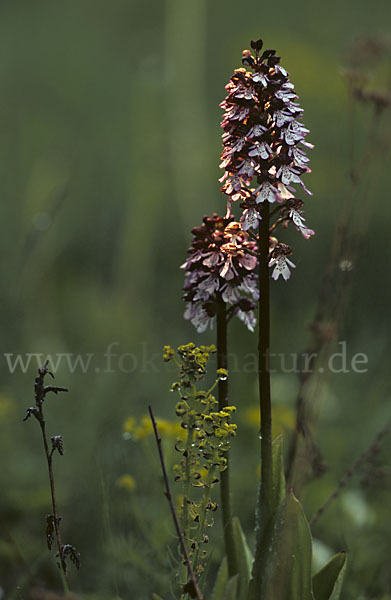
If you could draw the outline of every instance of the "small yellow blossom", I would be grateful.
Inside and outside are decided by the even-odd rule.
[[[124,432],[129,433],[131,433],[130,434],[134,432],[135,424],[136,426],[136,421],[135,417],[129,417],[125,422],[123,426]]]
[[[221,368],[217,370],[217,372],[218,378],[222,381],[226,380],[228,377],[228,372],[226,369],[222,368]]]
[[[123,475],[117,479],[116,485],[122,489],[129,490],[127,491],[133,492],[136,488],[136,484],[135,480],[132,475],[127,474]]]

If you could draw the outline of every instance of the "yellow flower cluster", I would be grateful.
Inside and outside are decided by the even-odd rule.
[[[229,422],[231,418],[231,413],[236,412],[236,407],[232,406],[224,407],[224,410],[217,412],[211,412],[207,415],[202,415],[205,428],[207,435],[213,435],[217,438],[224,438],[235,435],[237,425]]]
[[[171,346],[167,345],[163,347],[163,359],[166,363],[167,362],[174,358],[175,354],[175,353],[174,349]]]
[[[124,433],[129,437],[135,441],[139,441],[153,434],[153,429],[150,417],[148,415],[144,415],[138,422],[135,417],[129,417],[125,422],[123,428]],[[159,432],[162,436],[172,438],[178,438],[185,439],[186,433],[178,422],[157,418],[156,420]]]
[[[202,379],[206,371],[206,365],[211,354],[216,352],[216,348],[214,345],[208,346],[202,345],[198,347],[193,343],[179,346],[177,349],[177,353],[179,357],[179,362],[176,357],[174,349],[168,345],[164,346],[163,353],[163,360],[166,362],[173,361],[180,369],[179,375],[181,379],[185,379],[193,383],[197,380]]]

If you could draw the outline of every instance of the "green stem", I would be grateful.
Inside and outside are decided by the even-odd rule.
[[[273,467],[272,462],[272,421],[270,375],[269,363],[270,351],[270,296],[269,255],[269,203],[265,201],[262,207],[262,218],[259,228],[259,284],[260,290],[259,313],[259,342],[258,346],[259,360],[258,367],[260,407],[261,467],[261,510],[265,520],[270,516],[272,505]]]
[[[216,467],[211,467],[208,472],[207,478],[206,479],[205,486],[201,501],[199,521],[196,537],[197,546],[193,561],[193,571],[197,573],[197,568],[199,557],[199,553],[202,541],[203,532],[204,532],[205,523],[207,508],[211,495],[211,488],[212,482],[216,474]]]
[[[194,425],[187,429],[186,445],[185,464],[184,498],[182,516],[182,529],[186,543],[189,539],[188,505],[187,501],[190,496],[191,483],[190,479],[191,475],[191,466],[192,446],[194,439]],[[196,388],[194,384],[191,387],[189,402],[191,406],[193,404],[196,393]]]
[[[237,559],[235,549],[234,534],[233,530],[230,487],[229,452],[225,452],[224,456],[227,462],[226,469],[221,473],[220,492],[220,499],[222,511],[222,520],[224,536],[225,550],[227,560],[229,577],[231,577],[238,572]],[[220,296],[218,303],[217,320],[217,363],[218,369],[222,368],[228,371],[227,350],[227,316],[226,305]],[[219,411],[223,410],[228,404],[228,379],[220,379],[218,383],[218,389]]]
[[[188,505],[187,500],[189,499],[190,491],[190,485],[191,467],[190,463],[191,455],[191,446],[193,442],[194,433],[194,429],[189,429],[187,435],[186,445],[185,472],[184,495],[183,518],[182,528],[184,533],[185,539],[187,541],[189,537],[188,534]]]
[[[194,431],[192,427],[187,430],[186,448],[185,467],[184,493],[182,514],[181,516],[183,536],[186,549],[189,553],[189,546],[188,548],[190,534],[189,531],[189,507],[188,500],[190,495],[191,481],[190,483],[191,469],[191,448],[194,437]],[[184,564],[183,573],[184,581],[186,581],[188,568]]]

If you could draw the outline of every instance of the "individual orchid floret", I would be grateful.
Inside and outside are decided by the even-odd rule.
[[[304,223],[305,219],[300,213],[300,212],[294,209],[290,209],[292,210],[289,213],[289,217],[291,218],[297,229],[301,232],[305,239],[307,239],[313,235],[314,235],[314,231],[307,227]]]
[[[192,230],[193,236],[193,241],[189,251],[189,257],[182,266],[186,272],[184,289],[185,293],[184,298],[187,304],[184,317],[193,323],[199,333],[213,325],[218,308],[218,303],[222,301],[226,304],[228,318],[238,316],[250,330],[254,331],[255,321],[254,308],[258,299],[257,256],[257,247],[255,242],[251,240],[248,233],[241,223],[234,221],[233,217],[222,217],[215,214],[210,217],[204,217],[202,226]]]
[[[303,215],[303,211],[301,209],[303,205],[303,201],[296,199],[290,199],[286,204],[286,206],[281,210],[280,214],[283,221],[283,227],[285,228],[289,226],[289,222],[293,222],[297,230],[301,232],[305,239],[307,239],[313,235],[314,235],[314,231],[305,225],[305,219]]]
[[[272,279],[277,280],[281,274],[285,281],[289,279],[291,272],[288,267],[295,268],[294,263],[290,261],[287,257],[292,252],[289,246],[282,243],[278,243],[274,248],[271,253],[271,257],[269,262],[269,266],[274,268],[272,274]]]
[[[255,206],[247,208],[243,211],[241,219],[242,225],[243,230],[247,230],[253,228],[257,228],[261,218]]]

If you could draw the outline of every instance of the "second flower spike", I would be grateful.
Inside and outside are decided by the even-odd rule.
[[[254,330],[256,319],[253,311],[258,297],[257,256],[257,247],[255,242],[249,239],[249,235],[242,227],[240,223],[234,221],[233,217],[222,217],[214,214],[210,217],[204,217],[202,226],[192,229],[193,241],[189,251],[189,257],[182,266],[186,271],[184,288],[185,292],[184,298],[187,304],[185,318],[190,320],[200,333],[205,331],[209,326],[213,326],[219,301],[223,301],[227,307],[227,318],[238,316],[250,330]]]

